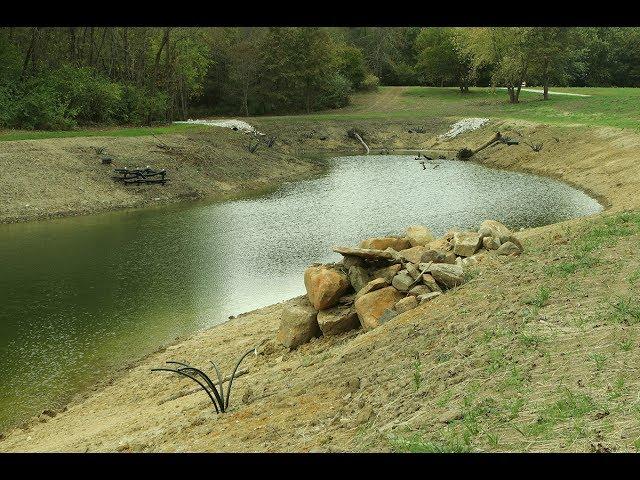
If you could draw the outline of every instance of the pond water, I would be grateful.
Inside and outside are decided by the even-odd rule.
[[[330,250],[333,245],[356,245],[362,238],[401,233],[407,225],[424,224],[440,235],[453,226],[475,228],[486,218],[498,219],[513,228],[532,227],[599,212],[602,205],[582,192],[560,182],[532,175],[495,170],[471,163],[448,161],[428,162],[426,171],[412,156],[357,156],[332,159],[332,168],[321,178],[289,184],[266,196],[235,201],[125,211],[0,227],[0,429],[64,400],[94,382],[109,369],[140,357],[179,336],[223,322],[231,316],[304,293],[303,271],[311,262],[338,261],[341,257]]]

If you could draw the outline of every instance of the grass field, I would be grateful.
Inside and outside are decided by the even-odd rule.
[[[298,118],[316,121],[361,121],[371,119],[410,119],[476,116],[517,119],[550,124],[574,124],[602,126],[640,130],[640,89],[632,88],[553,88],[551,91],[588,94],[592,97],[579,97],[551,95],[549,100],[543,100],[541,94],[523,91],[520,96],[521,103],[515,105],[509,104],[507,93],[503,90],[493,91],[489,88],[471,88],[468,94],[462,95],[457,88],[415,87],[382,87],[376,92],[354,94],[350,105],[342,109],[319,112],[308,115],[297,115],[256,117],[262,122],[288,121]],[[101,128],[66,131],[0,131],[0,140],[14,140],[87,136],[114,136],[121,137],[173,133],[196,130],[209,127],[182,124],[157,127],[135,127]]]

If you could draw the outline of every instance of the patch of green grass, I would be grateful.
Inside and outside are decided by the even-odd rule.
[[[522,91],[519,104],[509,104],[507,91],[498,89],[474,87],[466,94],[461,94],[456,87],[381,87],[377,92],[362,92],[352,95],[350,105],[342,108],[308,114],[252,117],[245,119],[251,124],[257,122],[264,124],[297,121],[342,121],[349,123],[360,120],[406,120],[418,124],[423,120],[477,116],[481,117],[528,120],[540,123],[562,125],[577,124],[626,128],[640,131],[640,111],[635,107],[640,101],[640,88],[564,88],[554,87],[550,90],[574,93],[585,93],[591,97],[551,95],[548,100],[542,100],[542,94]],[[111,136],[126,137],[179,132],[184,129],[211,128],[194,125],[179,124],[159,127],[110,127],[57,132],[39,131],[0,131],[0,140],[14,140],[90,136]]]
[[[502,369],[506,365],[505,352],[504,348],[496,348],[489,351],[489,357],[487,367],[486,365],[485,370],[488,374],[492,374]]]
[[[421,363],[418,359],[414,362],[413,369],[413,378],[415,390],[418,391],[420,388],[422,383],[422,379],[421,368],[422,368]]]
[[[34,131],[20,130],[12,130],[0,131],[0,141],[30,140],[60,138],[81,137],[134,137],[198,131],[205,131],[209,127],[200,125],[178,124],[165,125],[167,126],[151,127],[109,127],[63,131],[52,131],[38,130]]]
[[[590,358],[595,362],[596,369],[597,371],[601,371],[603,370],[606,363],[607,357],[605,356],[607,355],[594,353],[595,354],[592,354]]]
[[[437,406],[441,408],[445,407],[450,401],[453,397],[453,393],[454,394],[452,390],[447,390],[436,403]]]
[[[525,300],[525,304],[533,306],[540,308],[546,305],[550,297],[550,289],[544,286],[541,286],[537,294],[529,299]]]
[[[396,438],[390,439],[391,447],[394,452],[415,453],[466,453],[471,451],[470,447],[456,438],[451,438],[444,441],[426,441],[417,436],[406,438]]]
[[[546,336],[537,334],[530,333],[526,333],[522,332],[518,337],[520,342],[525,348],[530,349],[537,349],[548,342],[548,338]]]
[[[530,424],[519,430],[526,436],[537,436],[548,431],[551,428],[560,423],[573,419],[578,419],[591,412],[597,408],[595,401],[590,396],[580,393],[575,393],[567,388],[561,389],[559,398],[554,402],[545,406],[538,411],[538,418],[534,423]]]
[[[618,298],[612,305],[613,311],[609,317],[611,321],[628,325],[636,324],[640,322],[640,302],[636,296],[624,296]]]
[[[620,346],[621,350],[627,352],[632,350],[633,346],[633,340],[629,338],[625,338],[627,339],[623,339],[620,343]]]
[[[574,274],[578,271],[594,267],[600,262],[592,254],[604,246],[609,246],[615,243],[619,238],[637,233],[640,229],[640,212],[623,212],[598,221],[595,225],[578,236],[572,243],[572,259],[547,266],[544,270],[546,274],[566,276]]]
[[[623,375],[619,375],[616,379],[611,387],[611,390],[609,396],[609,400],[614,400],[620,398],[626,391],[626,383],[625,379]]]

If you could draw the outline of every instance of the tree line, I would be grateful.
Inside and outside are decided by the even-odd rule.
[[[79,126],[113,124],[146,125],[201,115],[251,115],[308,112],[347,105],[352,91],[376,89],[378,85],[420,85],[457,86],[463,95],[473,85],[507,87],[509,101],[517,104],[522,83],[543,85],[546,93],[549,86],[639,86],[640,78],[640,28],[483,27],[473,28],[365,27],[240,27],[5,27],[0,30],[0,128],[69,129]]]

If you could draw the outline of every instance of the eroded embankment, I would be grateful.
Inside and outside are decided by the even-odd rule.
[[[360,153],[363,148],[347,136],[347,131],[353,124],[349,122],[307,122],[303,120],[284,122],[253,122],[269,137],[276,137],[273,147],[263,143],[254,151],[250,151],[255,141],[251,135],[225,128],[205,127],[186,133],[136,137],[84,137],[0,142],[0,223],[20,222],[50,217],[87,214],[105,210],[156,205],[164,203],[197,199],[224,199],[274,188],[285,182],[307,178],[323,173],[322,156],[342,151]],[[167,169],[167,185],[123,185],[112,180],[112,168],[147,166],[157,169]],[[388,124],[373,121],[366,129],[369,138],[392,149],[396,144],[411,145],[415,136],[409,133],[410,125],[400,122]],[[442,128],[441,121],[429,120],[419,137],[424,138]],[[114,158],[112,165],[101,165],[102,155]]]
[[[309,451],[387,451],[391,449],[428,451],[501,450],[564,451],[634,451],[640,435],[635,392],[640,385],[637,286],[640,264],[634,253],[640,240],[640,219],[636,213],[604,214],[592,219],[581,219],[522,232],[526,253],[519,257],[492,257],[478,265],[472,279],[462,286],[367,333],[353,331],[342,336],[321,338],[290,352],[274,342],[284,303],[266,307],[205,331],[143,359],[109,385],[81,398],[53,418],[45,416],[7,434],[0,445],[2,451]],[[638,208],[635,190],[639,172],[633,153],[640,139],[627,132],[512,124],[545,145],[537,154],[525,145],[492,147],[483,153],[484,163],[556,176],[596,194],[615,210]],[[205,395],[198,393],[167,401],[176,391],[192,389],[188,382],[148,372],[171,358],[202,366],[216,358],[226,374],[239,353],[260,343],[260,355],[246,362],[250,372],[237,380],[229,414],[215,416]],[[504,131],[508,125],[491,125],[449,143],[456,146],[480,143],[497,127]],[[373,151],[383,146],[365,137]],[[433,139],[416,147],[432,147]]]

